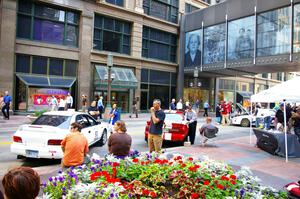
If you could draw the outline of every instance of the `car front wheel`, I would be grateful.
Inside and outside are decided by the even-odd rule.
[[[242,127],[249,127],[250,125],[250,121],[247,119],[242,119],[241,124]]]
[[[108,138],[107,134],[107,130],[105,129],[104,129],[100,140],[99,141],[99,145],[101,146],[105,145],[107,141],[107,136]]]

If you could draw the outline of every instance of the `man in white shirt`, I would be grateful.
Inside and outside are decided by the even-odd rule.
[[[66,101],[61,97],[59,100],[58,110],[60,111],[64,111],[66,107]]]
[[[73,98],[69,92],[66,98],[67,109],[72,108],[73,104]]]

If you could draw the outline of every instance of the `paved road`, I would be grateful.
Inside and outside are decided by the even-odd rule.
[[[52,168],[59,168],[60,160],[35,159],[16,159],[16,155],[10,152],[10,144],[12,140],[12,136],[15,131],[19,127],[15,126],[9,127],[3,127],[2,129],[0,125],[0,177],[0,178],[6,173],[8,169],[14,167],[22,165],[24,166],[37,167],[49,166]],[[128,133],[132,136],[133,140],[132,148],[141,151],[147,151],[148,149],[147,144],[144,139],[145,120],[141,119],[134,119],[130,120],[126,120],[127,127]],[[225,139],[242,136],[245,136],[248,132],[247,128],[233,127],[223,127],[220,133],[220,136],[216,139]],[[95,153],[101,156],[107,155],[107,144],[101,147],[97,146],[91,146],[89,154],[91,155]],[[177,144],[169,144],[163,146],[166,148],[180,146]],[[200,140],[199,136],[197,133],[195,144],[199,144]],[[200,127],[204,120],[199,120],[198,124],[198,128]]]

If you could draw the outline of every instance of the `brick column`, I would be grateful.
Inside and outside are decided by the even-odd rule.
[[[90,58],[90,54],[92,49],[93,37],[92,39],[93,27],[93,14],[92,12],[84,11],[82,14],[80,33],[81,37],[80,38],[80,52],[79,56],[78,77],[77,81],[78,85],[78,101],[77,99],[78,108],[82,108],[81,107],[80,101],[81,102],[80,98],[82,94],[87,95],[88,99],[88,101],[89,105],[92,99],[93,81],[93,66],[91,65]]]
[[[0,10],[1,14],[0,41],[0,93],[4,94],[3,92],[7,90],[9,94],[13,96],[14,64],[14,50],[15,46],[16,28],[16,7],[17,5],[16,0],[2,0],[2,10]]]

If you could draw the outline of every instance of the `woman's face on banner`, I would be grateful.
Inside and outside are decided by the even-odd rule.
[[[199,46],[199,44],[198,37],[194,34],[189,37],[191,37],[190,39],[189,46],[189,50],[194,53],[198,50]]]

